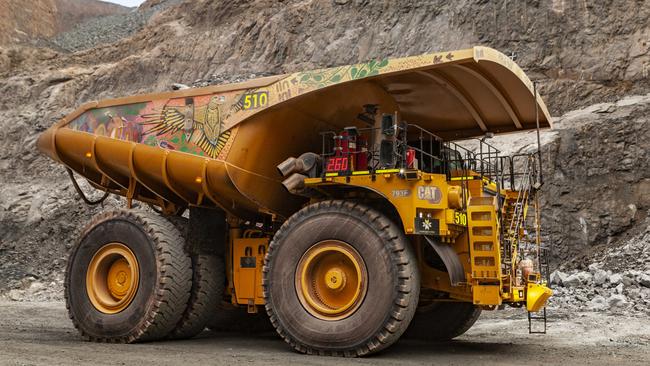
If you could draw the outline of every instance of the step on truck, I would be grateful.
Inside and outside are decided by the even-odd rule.
[[[311,354],[359,357],[382,350],[404,336],[433,342],[453,339],[468,330],[483,311],[510,307],[524,308],[530,319],[545,318],[545,305],[552,292],[547,286],[546,245],[542,242],[538,193],[542,183],[540,154],[504,156],[488,140],[494,134],[552,127],[549,114],[533,83],[509,57],[488,47],[475,48],[394,59],[378,59],[363,63],[254,79],[246,82],[181,90],[87,103],[44,132],[38,140],[39,150],[66,167],[75,187],[86,203],[97,204],[110,195],[123,196],[124,207],[108,210],[91,219],[72,247],[65,275],[65,296],[70,318],[83,337],[93,341],[126,343],[192,337],[207,327],[216,330],[258,331],[273,328],[296,351]],[[93,202],[79,187],[75,173],[105,194]]]

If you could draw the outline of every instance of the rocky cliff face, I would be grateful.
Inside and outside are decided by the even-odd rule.
[[[88,208],[78,201],[62,168],[39,155],[34,146],[37,134],[85,101],[168,89],[173,82],[204,84],[355,62],[376,57],[412,55],[432,51],[463,48],[482,43],[510,54],[540,86],[540,92],[558,119],[558,130],[545,134],[544,154],[547,180],[544,189],[546,234],[556,245],[556,264],[597,246],[614,245],[648,214],[648,103],[641,100],[616,102],[622,95],[650,92],[648,69],[650,62],[650,6],[647,0],[588,3],[553,0],[532,2],[418,1],[261,1],[242,2],[195,0],[153,12],[142,30],[136,27],[117,42],[74,53],[12,46],[0,48],[0,192],[0,270],[8,280],[0,288],[26,286],[20,282],[26,275],[50,279],[61,271],[66,253],[82,224],[101,208]],[[526,133],[504,147],[526,145]],[[82,33],[91,35],[105,28],[90,25]],[[154,8],[167,1],[152,1],[140,11]],[[585,109],[595,102],[614,102]],[[117,205],[117,198],[105,205]]]
[[[24,2],[17,0],[5,0],[0,3],[0,44],[7,44],[16,43],[26,39],[43,38],[52,37],[56,31],[55,7],[53,0],[36,0],[32,2],[30,10],[26,11]]]
[[[27,2],[19,0],[1,0],[0,5],[0,45],[23,43],[33,43],[51,38],[62,32],[72,29],[76,25],[93,18],[116,14],[125,14],[129,9],[115,4],[94,0],[31,0]]]
[[[555,254],[558,259],[567,260],[578,252],[590,252],[594,245],[605,246],[614,245],[628,229],[634,234],[639,225],[642,230],[650,209],[650,95],[643,97],[626,98],[616,103],[599,104],[586,109],[567,114],[559,120],[556,140],[549,146],[546,154],[547,174],[546,184],[544,188],[547,232],[551,241],[558,249]]]
[[[554,266],[570,262],[572,267],[585,268],[591,263],[593,254],[597,252],[618,247],[631,237],[646,229],[650,210],[650,94],[643,96],[630,96],[613,103],[601,103],[569,112],[555,119],[553,129],[541,132],[544,184],[541,189],[543,210],[542,215],[545,242],[552,248]],[[536,152],[537,146],[535,130],[530,132],[498,136],[488,141],[506,154]]]
[[[238,67],[247,67],[257,72],[290,70],[351,63],[377,57],[410,55],[433,51],[464,48],[479,44],[493,47],[513,56],[532,78],[540,83],[540,90],[555,115],[600,101],[615,100],[622,95],[633,92],[646,92],[650,86],[648,77],[650,41],[650,4],[646,1],[614,1],[586,2],[557,0],[537,1],[387,1],[371,2],[356,0],[281,2],[256,0],[255,4],[202,1],[184,3],[179,9],[181,14],[193,14],[183,19],[195,30],[204,30],[199,41],[190,34],[184,35],[206,52],[199,62],[211,71],[236,72]],[[207,73],[188,69],[185,78],[206,77]]]

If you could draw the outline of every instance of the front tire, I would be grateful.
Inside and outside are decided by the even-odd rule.
[[[178,230],[164,218],[151,213],[128,210],[114,210],[97,215],[82,232],[80,239],[71,251],[65,275],[65,297],[69,315],[74,325],[85,339],[100,342],[128,343],[161,339],[168,335],[180,320],[186,307],[192,284],[191,260],[183,248],[183,240]]]
[[[342,201],[327,201],[308,206],[292,216],[276,234],[270,245],[264,268],[264,289],[267,313],[278,334],[297,351],[310,354],[356,357],[380,351],[397,341],[406,329],[414,314],[418,301],[420,282],[415,255],[404,235],[396,225],[382,214],[364,205]]]

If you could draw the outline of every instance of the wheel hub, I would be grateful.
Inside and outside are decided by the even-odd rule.
[[[296,287],[299,299],[305,309],[316,317],[325,320],[338,320],[350,316],[359,306],[365,297],[367,286],[367,272],[365,263],[357,251],[350,245],[344,242],[336,240],[326,240],[318,243],[308,249],[299,262],[296,272]]]
[[[115,261],[111,266],[108,272],[108,278],[107,283],[110,294],[116,299],[121,299],[128,293],[130,286],[130,267],[128,263],[123,257]]]
[[[346,284],[346,276],[344,271],[339,268],[334,268],[327,271],[324,280],[328,288],[332,290],[338,290],[344,288]]]
[[[131,302],[136,294],[139,282],[139,268],[137,260],[134,254],[126,245],[119,243],[111,243],[104,246],[97,251],[91,260],[86,275],[86,288],[89,299],[95,308],[102,313],[111,314],[117,313],[125,309]]]

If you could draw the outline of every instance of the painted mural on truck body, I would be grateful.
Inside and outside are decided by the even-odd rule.
[[[226,131],[224,127],[224,115],[234,109],[226,104],[227,99],[226,95],[205,95],[193,97],[163,100],[106,107],[93,109],[83,114],[71,122],[68,127],[77,130],[118,139],[135,142],[167,149],[218,159],[225,158],[221,155],[229,141],[234,129]]]
[[[396,59],[382,59],[356,64],[289,74],[279,80],[268,85],[252,89],[227,91],[219,93],[187,97],[154,100],[139,103],[118,105],[91,109],[70,122],[67,127],[77,130],[110,137],[221,160],[225,160],[237,132],[236,125],[262,110],[296,97],[328,86],[403,70],[410,70],[453,61],[459,58],[472,57],[476,60],[498,57],[499,53],[491,49],[479,47],[467,50],[429,54]],[[523,75],[523,71],[511,61],[503,64],[519,76]],[[532,85],[527,77],[522,77],[526,85],[532,92]]]

